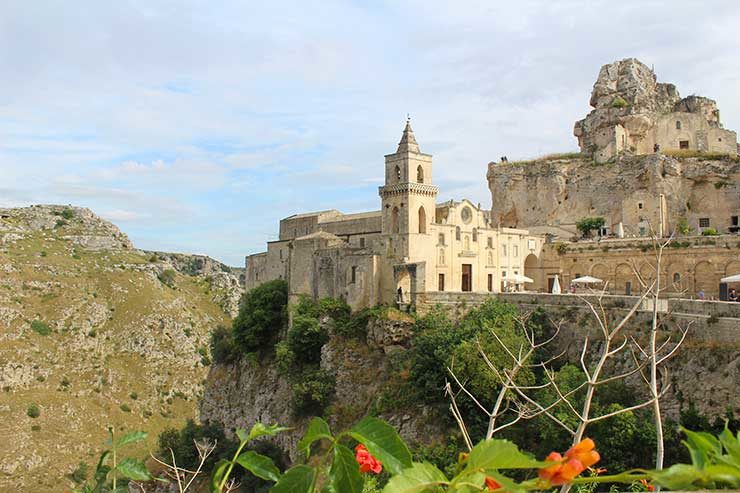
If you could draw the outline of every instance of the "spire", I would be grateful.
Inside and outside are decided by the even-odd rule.
[[[410,152],[419,153],[420,151],[419,146],[416,140],[412,129],[410,123],[410,117],[407,117],[406,123],[401,140],[398,146],[397,153],[404,152]]]

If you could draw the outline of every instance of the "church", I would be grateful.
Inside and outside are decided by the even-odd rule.
[[[280,221],[279,240],[268,242],[267,251],[246,256],[246,290],[251,289],[266,281],[284,278],[288,283],[291,300],[303,293],[316,299],[325,297],[342,298],[355,310],[380,304],[395,304],[404,309],[413,308],[426,293],[438,291],[467,292],[496,292],[518,290],[530,282],[525,273],[525,265],[536,265],[545,240],[523,229],[505,228],[492,224],[490,211],[482,209],[468,200],[437,202],[438,190],[433,181],[432,156],[421,152],[408,119],[396,152],[385,156],[385,184],[379,187],[380,210],[351,214],[329,210],[292,215]]]

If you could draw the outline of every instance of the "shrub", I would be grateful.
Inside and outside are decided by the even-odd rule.
[[[703,235],[701,236],[717,236],[720,234],[716,228],[711,227],[703,230],[701,234]]]
[[[61,219],[58,219],[55,224],[56,229],[57,228],[60,228],[68,224],[65,220]]]
[[[88,476],[88,467],[86,463],[80,462],[75,470],[69,476],[72,481],[77,484],[80,484],[86,481]]]
[[[175,283],[176,273],[173,269],[167,269],[158,274],[158,278],[162,283],[171,288],[175,288]]]
[[[33,320],[30,325],[32,330],[40,335],[45,336],[49,335],[51,332],[51,330],[47,324],[39,320]]]
[[[41,411],[40,413],[40,409],[38,405],[34,403],[30,405],[27,409],[27,416],[28,416],[35,419],[36,418],[40,417]]]
[[[126,404],[122,404],[118,407],[120,407],[121,411],[128,413],[132,412],[131,411],[131,408],[127,405]]]
[[[325,328],[319,323],[318,319],[303,315],[295,315],[292,325],[288,332],[287,342],[289,348],[295,356],[295,359],[302,363],[309,363],[320,361],[321,348],[328,340],[328,334]]]
[[[37,424],[33,425],[32,424],[31,429],[32,431],[36,432],[41,430],[41,426]]]
[[[292,386],[293,395],[292,402],[292,407],[295,413],[301,415],[308,415],[310,414],[321,415],[333,396],[336,382],[334,375],[322,369],[314,369],[303,372],[299,379]]]
[[[170,457],[170,448],[174,454],[178,466],[191,469],[197,467],[199,460],[198,454],[193,441],[209,440],[218,442],[216,448],[206,462],[205,470],[209,470],[219,458],[233,455],[237,444],[226,438],[223,428],[216,424],[209,423],[197,424],[190,418],[181,430],[170,428],[163,430],[158,437],[159,457]]]
[[[604,217],[585,217],[576,222],[576,227],[581,234],[585,237],[590,237],[593,230],[599,230],[604,227],[605,221]]]
[[[626,108],[628,105],[627,101],[620,96],[616,96],[612,102],[611,104],[612,108],[617,108],[619,109]]]
[[[287,282],[283,280],[274,280],[263,284],[246,293],[241,303],[239,313],[233,324],[233,331],[236,344],[242,349],[249,351],[265,348],[275,337],[284,326],[287,320],[287,312],[288,290]]]
[[[287,341],[281,341],[275,345],[275,359],[278,370],[281,375],[286,376],[291,374],[295,368],[295,355],[288,345]]]
[[[204,366],[208,366],[212,363],[208,355],[208,351],[207,350],[204,346],[200,346],[197,350],[198,353],[201,357],[201,364]]]
[[[65,208],[61,213],[61,215],[64,219],[69,220],[73,219],[75,216],[75,212],[74,210],[69,208]]]
[[[138,394],[135,392],[131,392],[129,396],[132,400],[137,400],[138,398]]]
[[[210,344],[211,354],[215,363],[220,364],[228,364],[238,359],[239,353],[234,341],[232,329],[219,325],[211,334]]]
[[[568,249],[568,245],[562,242],[558,242],[555,247],[556,250],[559,255],[563,255],[567,253]]]

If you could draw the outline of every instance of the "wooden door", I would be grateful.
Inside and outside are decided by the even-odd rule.
[[[462,264],[462,291],[467,292],[472,291],[472,264]]]

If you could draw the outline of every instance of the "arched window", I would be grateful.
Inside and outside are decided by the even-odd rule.
[[[673,274],[673,283],[676,284],[680,284],[681,280],[681,276],[680,273],[677,272]]]
[[[445,250],[442,248],[440,248],[439,251],[439,259],[438,264],[441,265],[445,265]]]
[[[424,171],[422,166],[420,164],[417,168],[417,182],[420,183],[424,183]]]
[[[461,237],[461,231],[459,226],[457,227],[456,228],[456,240],[459,241],[460,241]]]
[[[426,214],[424,209],[423,206],[419,208],[418,215],[418,231],[421,235],[426,233]]]
[[[397,180],[400,181],[401,179],[401,170],[399,166],[396,166],[395,169],[395,175]]]
[[[391,232],[394,233],[398,233],[399,231],[399,211],[398,207],[394,207],[391,214]]]
[[[477,228],[473,228],[472,235],[473,242],[477,242],[478,240],[478,235]]]

